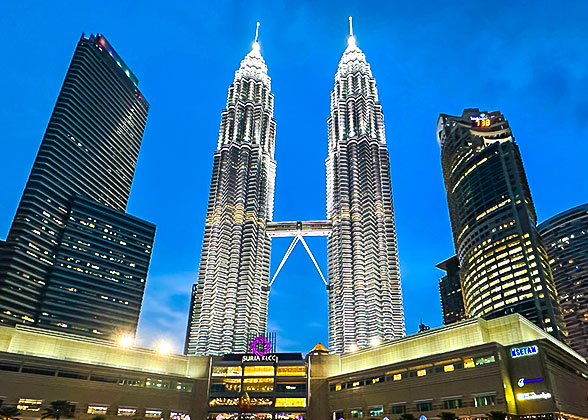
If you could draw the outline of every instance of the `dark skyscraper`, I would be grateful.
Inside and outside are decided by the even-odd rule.
[[[570,346],[584,357],[588,359],[588,204],[584,204],[565,211],[545,221],[538,226],[539,232],[546,248],[556,287],[560,300],[560,305],[568,333]]]
[[[565,329],[557,300],[557,296],[545,249],[537,232],[535,211],[519,151],[507,122],[500,112],[485,113],[475,109],[466,109],[461,117],[442,114],[439,119],[437,131],[455,247],[460,267],[460,276],[466,313],[468,317],[496,317],[510,313],[519,313],[559,339],[565,338]]]
[[[79,41],[0,258],[0,322],[7,324],[27,323],[41,327],[109,338],[117,331],[134,334],[142,299],[155,229],[153,225],[125,213],[149,106],[137,87],[137,79],[102,35],[92,35]]]
[[[436,266],[443,270],[447,273],[439,282],[439,286],[444,322],[445,326],[462,320],[466,318],[462,292],[459,274],[459,261],[456,255]]]

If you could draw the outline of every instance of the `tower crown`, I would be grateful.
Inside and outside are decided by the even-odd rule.
[[[347,46],[340,60],[335,78],[338,80],[345,77],[351,73],[359,72],[372,76],[370,66],[367,62],[365,54],[362,51],[357,45],[357,41],[353,31],[352,17],[349,17],[349,35],[347,38]]]
[[[258,40],[260,22],[257,22],[256,33],[255,38],[250,51],[241,62],[239,68],[235,73],[235,81],[248,78],[260,81],[269,89],[271,88],[271,79],[268,75],[268,71],[267,66],[260,52],[260,44]]]

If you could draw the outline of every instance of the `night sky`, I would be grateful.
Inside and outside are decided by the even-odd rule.
[[[463,109],[500,110],[509,121],[522,155],[539,220],[588,201],[588,44],[588,2],[515,1],[477,2],[337,1],[143,1],[61,2],[21,1],[5,2],[0,13],[0,157],[0,239],[5,239],[80,34],[103,33],[140,80],[139,87],[151,106],[128,208],[129,213],[157,224],[157,233],[138,332],[138,344],[148,346],[163,338],[170,340],[178,352],[183,349],[191,287],[196,280],[211,173],[221,114],[235,70],[253,42],[256,21],[261,21],[260,36],[261,50],[269,68],[275,100],[277,177],[274,220],[325,219],[325,165],[330,92],[338,62],[345,47],[349,15],[353,15],[356,39],[371,64],[384,112],[390,157],[407,333],[415,333],[421,320],[432,327],[442,325],[438,281],[443,273],[434,266],[454,253],[435,129],[439,113],[461,115]],[[268,330],[278,332],[278,350],[306,352],[319,341],[327,345],[327,291],[300,244],[271,289]],[[326,238],[309,238],[309,244],[326,273]],[[274,240],[272,256],[272,274],[291,240]]]

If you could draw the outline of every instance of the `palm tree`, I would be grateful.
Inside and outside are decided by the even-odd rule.
[[[0,407],[0,417],[4,420],[16,420],[22,413],[18,411],[17,407],[15,406],[3,406],[5,407]]]
[[[398,418],[398,420],[416,420],[416,418],[413,414],[409,413],[402,413]]]
[[[442,412],[438,414],[438,417],[442,420],[454,420],[458,419],[458,418],[455,413],[451,412]]]
[[[500,411],[491,411],[488,413],[486,413],[490,420],[505,420],[507,415],[507,413]]]
[[[53,419],[58,420],[62,417],[69,418],[73,417],[74,406],[67,401],[63,400],[59,400],[50,402],[50,406],[44,409],[44,413],[41,419],[50,418],[55,418]]]

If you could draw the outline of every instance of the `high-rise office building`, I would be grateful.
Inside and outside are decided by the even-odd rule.
[[[584,357],[588,359],[588,204],[583,204],[560,213],[540,224],[538,228],[546,248],[555,283],[559,296],[559,301],[565,324],[567,329],[570,346]]]
[[[448,325],[462,320],[466,318],[460,279],[459,274],[459,261],[456,255],[439,264],[436,267],[446,272],[445,276],[440,279],[439,286],[442,308],[444,325]]]
[[[348,44],[339,63],[331,98],[331,114],[328,120],[329,144],[326,162],[327,176],[327,217],[332,223],[332,232],[328,238],[329,308],[329,347],[332,352],[341,353],[402,336],[405,332],[392,196],[389,157],[387,149],[382,108],[378,98],[376,83],[364,54],[357,45],[351,27]]]
[[[125,213],[149,106],[137,86],[138,80],[102,35],[82,36],[79,41],[41,145],[0,258],[0,322],[7,324],[29,323],[40,327],[111,339],[119,331],[134,334],[140,309],[156,226]]]
[[[274,157],[276,124],[273,115],[274,100],[266,65],[256,38],[252,48],[242,61],[228,92],[226,109],[222,113],[217,149],[214,154],[213,170],[198,279],[193,288],[185,348],[186,354],[204,354],[211,355],[246,352],[248,343],[247,338],[253,335],[264,335],[266,331],[271,240],[266,232],[266,224],[272,220],[276,163]]]
[[[507,121],[500,112],[485,113],[475,109],[466,109],[461,116],[440,115],[437,131],[439,144],[441,148],[441,158],[456,253],[459,260],[461,282],[466,313],[468,317],[482,316],[489,318],[515,312],[521,314],[557,338],[565,339],[565,331],[547,255],[536,228],[536,215],[520,154]]]

